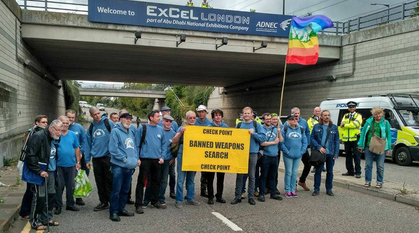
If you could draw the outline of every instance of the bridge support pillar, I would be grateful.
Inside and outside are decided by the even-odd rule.
[[[156,98],[154,103],[153,110],[159,110],[163,107],[165,103],[164,99],[160,99]]]

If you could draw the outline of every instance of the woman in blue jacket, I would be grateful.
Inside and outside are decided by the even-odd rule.
[[[298,124],[297,117],[293,114],[287,117],[288,120],[287,125],[283,127],[282,132],[283,140],[281,143],[281,149],[283,152],[283,159],[285,167],[285,176],[284,181],[285,191],[285,195],[287,198],[294,197],[298,197],[295,191],[296,185],[297,174],[301,159],[307,148],[307,137],[303,132],[302,127]]]
[[[365,187],[369,188],[371,183],[372,177],[372,171],[373,161],[376,160],[377,170],[377,182],[376,187],[377,189],[381,188],[383,183],[384,165],[385,158],[391,148],[391,134],[390,125],[388,121],[383,118],[384,110],[378,107],[375,107],[371,109],[372,115],[366,122],[362,129],[361,135],[358,144],[359,151],[365,153],[365,159],[366,163],[365,168]],[[369,147],[371,140],[373,136],[371,131],[374,127],[374,133],[377,137],[385,139],[386,143],[385,150],[383,154],[377,154],[370,151]]]

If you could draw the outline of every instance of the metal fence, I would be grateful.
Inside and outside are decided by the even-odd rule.
[[[417,7],[418,0],[417,0],[390,7],[390,6],[386,9],[346,21],[347,22],[334,22],[334,27],[322,31],[322,34],[327,34],[340,35],[362,30],[373,27],[404,19],[412,16],[414,7]],[[81,14],[87,14],[88,10],[88,0],[17,0],[17,3],[24,9],[43,11],[59,12],[63,12]]]

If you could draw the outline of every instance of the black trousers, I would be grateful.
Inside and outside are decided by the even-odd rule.
[[[310,160],[310,156],[308,152],[308,150],[306,150],[302,157],[302,161],[304,165],[303,171],[300,177],[299,182],[301,183],[305,183],[306,181],[306,179],[310,172],[311,168],[311,166],[309,162]]]
[[[110,195],[112,188],[112,175],[110,171],[110,157],[106,156],[98,158],[93,158],[92,160],[94,168],[94,176],[98,191],[99,199],[101,203],[108,204],[110,201]]]
[[[208,193],[208,197],[209,199],[213,199],[214,197],[214,187],[213,185],[215,174],[214,172],[202,172],[202,177],[203,175],[206,179],[208,183],[207,182]],[[217,172],[217,192],[215,196],[218,199],[222,198],[223,191],[224,187],[224,181],[225,173],[221,173]]]
[[[201,172],[200,185],[201,193],[206,193],[208,186],[207,188],[208,184],[208,181],[206,176],[202,173]]]
[[[148,182],[151,182],[151,196],[150,201],[153,206],[156,203],[159,192],[161,176],[161,164],[157,163],[160,161],[157,159],[141,159],[140,171],[137,182],[136,191],[136,201],[135,206],[137,207],[143,205],[144,193],[144,184],[147,176],[150,175]]]
[[[29,216],[31,211],[31,205],[33,197],[33,194],[31,190],[31,186],[34,184],[27,183],[27,187],[24,195],[22,199],[21,208],[19,215],[22,217]]]
[[[357,149],[358,139],[357,141],[353,141],[345,142],[344,143],[346,158],[346,167],[347,171],[349,174],[353,174],[360,175],[361,173],[361,168],[360,164],[361,158],[360,154]],[[354,169],[353,160],[355,165],[355,171]]]

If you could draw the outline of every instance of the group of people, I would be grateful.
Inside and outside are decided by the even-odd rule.
[[[92,166],[100,202],[93,211],[109,210],[111,221],[120,221],[120,216],[135,216],[125,209],[127,204],[135,204],[135,213],[142,214],[149,205],[159,209],[167,209],[165,196],[170,177],[170,189],[169,196],[175,199],[175,208],[183,208],[183,204],[195,206],[201,205],[195,199],[195,171],[182,171],[183,143],[183,136],[188,127],[178,125],[171,115],[171,109],[165,105],[161,111],[153,110],[147,116],[147,123],[136,127],[132,125],[132,115],[126,110],[110,114],[109,118],[95,107],[89,108],[90,115],[93,119],[90,125],[85,131],[80,124],[75,123],[75,111],[67,110],[65,116],[61,116],[47,125],[47,116],[37,116],[24,150],[24,160],[29,170],[45,179],[41,185],[28,183],[28,188],[22,202],[21,216],[29,216],[32,227],[36,229],[44,229],[46,224],[56,226],[60,224],[52,219],[53,213],[60,214],[63,206],[62,193],[66,188],[66,210],[73,211],[80,210],[74,205],[85,205],[82,199],[73,200],[74,185],[74,180],[78,169],[90,170]],[[283,125],[277,114],[264,113],[259,122],[251,107],[244,107],[241,118],[236,121],[236,128],[248,130],[250,137],[248,174],[236,174],[235,196],[231,204],[238,204],[245,198],[246,182],[248,203],[255,206],[255,198],[263,203],[268,193],[273,200],[282,200],[278,187],[278,169],[281,151],[285,168],[284,183],[284,197],[289,198],[297,197],[297,184],[305,190],[309,191],[306,181],[311,169],[309,147],[325,155],[326,173],[326,194],[333,197],[333,165],[339,154],[339,146],[342,141],[345,145],[348,172],[344,175],[360,175],[358,150],[365,153],[366,161],[365,187],[370,187],[373,160],[377,160],[377,188],[382,188],[385,155],[391,147],[391,136],[389,123],[383,118],[383,110],[377,107],[372,109],[372,117],[367,120],[361,132],[362,118],[356,111],[356,102],[348,102],[348,113],[344,116],[339,127],[331,121],[330,112],[316,107],[313,114],[307,121],[301,117],[299,108],[293,108]],[[223,197],[224,181],[225,173],[202,172],[200,180],[201,196],[208,197],[208,205],[227,202]],[[208,112],[206,106],[200,105],[195,111],[187,111],[185,118],[185,126],[230,127],[223,122],[224,112],[220,109],[213,109],[210,114],[212,121],[207,118]],[[384,154],[375,154],[369,149],[371,140],[376,136],[387,140]],[[313,196],[319,195],[324,162],[315,167]],[[135,201],[131,200],[132,178],[136,167],[140,167],[135,192]],[[301,161],[305,166],[297,183],[297,174]],[[215,175],[217,179],[216,194],[213,186]],[[177,152],[173,153],[173,146],[177,146]],[[44,203],[48,199],[48,209]],[[352,163],[355,159],[355,171]],[[186,195],[183,193],[186,185]]]

